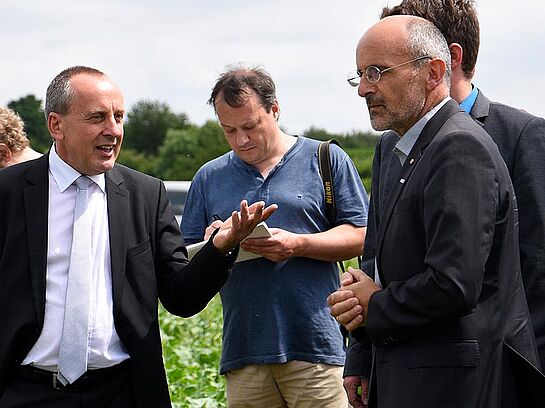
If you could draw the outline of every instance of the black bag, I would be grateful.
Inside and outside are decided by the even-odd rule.
[[[325,212],[331,226],[335,226],[336,218],[336,208],[333,179],[330,156],[330,144],[332,143],[341,146],[336,140],[332,139],[331,140],[320,142],[318,150],[318,155],[319,169],[325,193]],[[339,260],[338,264],[342,271],[345,272],[344,262]]]

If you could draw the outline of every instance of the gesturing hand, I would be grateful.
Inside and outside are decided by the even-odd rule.
[[[265,208],[265,203],[261,201],[248,206],[247,200],[243,200],[240,204],[240,211],[233,211],[230,218],[221,224],[219,232],[214,236],[213,241],[214,246],[223,252],[227,252],[232,249],[248,236],[259,222],[266,220],[278,207],[275,203]],[[214,223],[219,224],[219,221],[214,221]]]

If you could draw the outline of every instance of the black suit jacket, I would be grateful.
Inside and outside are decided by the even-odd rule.
[[[508,169],[516,193],[519,210],[519,245],[522,276],[540,358],[541,367],[545,367],[545,295],[545,216],[545,161],[542,157],[545,153],[545,120],[518,109],[490,101],[480,90],[470,114],[480,124],[496,143]],[[376,147],[373,162],[373,183],[371,191],[375,193],[371,201],[362,267],[370,276],[374,276],[374,263],[377,231],[375,227],[379,224],[386,202],[401,169],[399,158],[393,153],[393,149],[399,138],[394,132],[387,132],[379,140]],[[351,340],[347,352],[345,375],[362,375],[369,372],[365,349],[358,342]]]
[[[380,206],[376,253],[379,268],[378,272],[385,289],[371,296],[366,329],[357,334],[372,341],[376,348],[373,384],[380,407],[418,406],[422,407],[455,406],[488,407],[515,406],[517,393],[513,371],[508,362],[505,349],[510,346],[535,365],[539,365],[520,274],[518,249],[516,200],[506,167],[493,140],[451,100],[428,122],[394,184],[385,205],[377,196],[373,209]]]
[[[158,298],[169,312],[182,316],[189,316],[201,311],[226,280],[236,254],[226,257],[209,244],[189,263],[180,230],[177,224],[162,181],[117,164],[105,174],[109,222],[114,319],[116,330],[130,357],[132,382],[138,407],[171,407],[163,364],[158,318]],[[48,156],[0,170],[0,296],[0,393],[10,371],[23,360],[40,335],[44,320],[46,284],[48,205]]]

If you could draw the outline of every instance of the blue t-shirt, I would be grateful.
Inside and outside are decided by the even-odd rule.
[[[220,367],[221,373],[247,365],[282,363],[293,360],[342,365],[345,357],[342,338],[337,322],[330,314],[326,298],[339,287],[339,273],[335,263],[320,261],[308,258],[292,257],[285,261],[277,263],[262,258],[236,263],[228,280],[220,292],[223,308],[223,346]],[[279,207],[267,221],[267,225],[298,233],[318,233],[331,228],[325,214],[325,196],[317,158],[318,141],[298,136],[296,143],[265,179],[254,167],[243,162],[231,151],[220,157],[205,164],[194,177],[187,200],[181,226],[186,243],[202,241],[206,227],[212,222],[212,214],[218,214],[223,219],[228,218],[233,210],[238,210],[242,198],[251,203],[262,200],[268,205],[276,203]],[[337,225],[349,223],[359,227],[367,225],[368,197],[353,163],[346,153],[336,145],[331,145],[331,160],[337,210]]]

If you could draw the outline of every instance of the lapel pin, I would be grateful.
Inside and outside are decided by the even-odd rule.
[[[413,159],[415,158],[411,158],[410,162],[408,163],[413,164],[415,160]]]
[[[404,184],[406,180],[403,178],[401,178],[400,181],[401,184]]]

